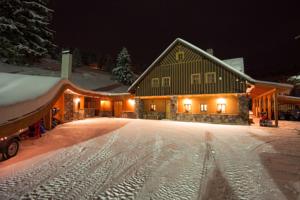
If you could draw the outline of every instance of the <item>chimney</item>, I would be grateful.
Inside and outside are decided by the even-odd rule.
[[[70,51],[71,50],[63,50],[62,52],[62,56],[61,73],[61,78],[69,79],[71,78],[72,70],[72,55]]]
[[[214,50],[211,48],[210,48],[205,51],[211,55],[214,55]]]

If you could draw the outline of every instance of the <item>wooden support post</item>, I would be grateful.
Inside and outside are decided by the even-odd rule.
[[[255,109],[256,111],[256,101],[253,97],[252,102],[252,111],[254,116],[256,116]]]
[[[44,121],[45,129],[50,130],[52,127],[52,110],[50,109],[44,117]]]
[[[259,103],[258,110],[258,116],[261,116],[262,106],[262,101],[261,97],[259,98],[258,99]]]
[[[267,96],[263,96],[263,112],[266,112],[267,111],[267,107],[266,102],[267,104],[266,97]]]
[[[271,95],[268,95],[267,98],[268,102],[267,100],[268,108],[268,119],[270,119],[271,121],[272,117],[272,102]]]
[[[276,90],[273,95],[274,103],[274,112],[275,126],[278,127],[278,95]]]

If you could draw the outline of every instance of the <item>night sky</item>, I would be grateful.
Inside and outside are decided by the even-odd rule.
[[[62,47],[77,47],[84,50],[90,50],[104,54],[108,53],[115,57],[122,47],[126,46],[135,64],[145,68],[173,41],[178,37],[182,38],[203,49],[213,48],[216,56],[222,59],[240,57],[245,57],[246,72],[254,77],[259,78],[269,75],[275,75],[300,72],[300,39],[295,41],[294,36],[300,35],[300,1],[249,1],[241,0],[236,2],[232,1],[153,0],[149,1],[137,0],[113,0],[109,1],[93,0],[76,1],[72,0],[51,0],[50,7],[55,10],[52,27],[56,31],[55,42]]]

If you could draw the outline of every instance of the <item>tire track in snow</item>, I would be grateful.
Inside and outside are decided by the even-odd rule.
[[[224,175],[227,179],[234,193],[238,198],[242,200],[255,199],[260,199],[263,191],[261,183],[261,179],[262,173],[260,170],[256,170],[258,166],[253,163],[259,163],[259,161],[255,161],[251,162],[250,160],[253,159],[253,155],[247,154],[242,150],[238,148],[242,148],[236,140],[235,145],[236,146],[232,146],[225,142],[228,138],[221,139],[215,138],[215,146],[218,150],[217,159],[223,167],[225,173]],[[234,137],[240,137],[238,134]],[[230,142],[231,140],[231,144],[233,140],[231,137]],[[258,182],[254,180],[260,180]]]
[[[67,169],[63,172],[59,174],[60,175],[52,179],[48,179],[46,183],[40,185],[32,191],[22,196],[21,199],[26,199],[31,198],[36,199],[45,198],[47,199],[52,198],[57,199],[61,199],[71,190],[73,185],[77,183],[78,179],[80,180],[80,177],[85,176],[86,172],[97,167],[97,164],[110,155],[111,151],[110,150],[112,145],[118,137],[118,131],[114,131],[113,134],[99,151],[95,154],[80,162],[77,161],[73,166]],[[98,139],[100,138],[95,138]]]
[[[179,135],[173,132],[170,132],[171,136],[167,135],[167,140],[174,139],[174,145],[168,152],[164,151],[165,155],[160,156],[168,159],[161,159],[162,163],[154,169],[151,178],[146,183],[141,192],[137,195],[137,199],[158,199],[156,200],[165,199],[192,199],[197,197],[197,193],[200,180],[203,178],[202,171],[202,164],[205,156],[202,154],[204,146],[201,137],[203,135],[202,131],[196,134],[187,131],[186,126],[182,127],[176,127],[176,131],[183,133]],[[191,128],[194,133],[196,128]]]
[[[78,146],[69,147],[66,149],[60,150],[54,154],[48,155],[48,158],[52,160],[45,159],[41,162],[37,163],[37,165],[31,168],[19,171],[12,176],[8,177],[4,177],[0,179],[0,196],[6,196],[6,198],[16,198],[32,188],[34,188],[39,185],[58,174],[63,170],[64,170],[80,160],[85,157],[88,152],[83,152],[87,147],[85,143]]]
[[[101,193],[96,194],[93,198],[94,199],[134,199],[139,190],[141,190],[144,184],[153,172],[153,168],[160,164],[159,159],[162,151],[166,151],[167,149],[171,148],[173,144],[169,144],[163,145],[162,141],[160,136],[156,136],[156,140],[154,146],[154,150],[152,147],[152,152],[146,154],[141,158],[139,158],[136,162],[132,164],[122,171],[122,173],[117,175],[112,178],[112,182],[114,183],[118,182],[123,179],[123,181],[117,184],[108,187],[104,187]]]
[[[144,143],[138,144],[138,146],[131,146],[130,149],[120,152],[119,152],[108,158],[102,163],[98,165],[97,169],[95,171],[91,171],[81,180],[81,184],[77,184],[68,194],[65,198],[67,199],[71,199],[80,195],[84,197],[84,199],[90,199],[94,193],[100,190],[111,182],[114,175],[120,173],[120,169],[126,168],[126,165],[133,163],[129,157],[135,157],[134,161],[140,159],[141,149],[146,150],[150,147],[147,147],[153,143],[151,140]]]

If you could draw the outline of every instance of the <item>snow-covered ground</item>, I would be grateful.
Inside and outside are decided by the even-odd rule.
[[[238,126],[166,121],[117,119],[102,118],[72,122],[58,127],[39,140],[23,142],[20,153],[13,159],[0,163],[0,199],[273,199],[300,199],[300,122],[282,122],[282,128],[261,128],[257,126]]]

